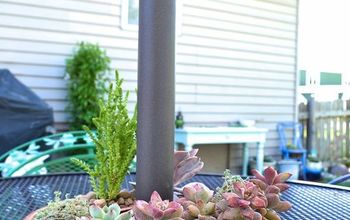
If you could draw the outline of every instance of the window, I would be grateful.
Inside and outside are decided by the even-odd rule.
[[[139,11],[139,0],[122,0],[122,14],[121,16],[122,28],[126,30],[133,30],[137,31],[138,29],[138,25],[139,15],[138,17]],[[180,35],[181,31],[181,26],[182,12],[181,14],[182,6],[182,0],[176,0],[176,36]]]
[[[137,0],[128,0],[128,24],[137,25],[138,23],[138,19],[139,5],[139,1]]]
[[[122,17],[121,15],[122,23],[122,28],[124,29],[133,30],[137,30],[138,28],[138,22],[139,4],[139,0],[123,0],[122,3]]]

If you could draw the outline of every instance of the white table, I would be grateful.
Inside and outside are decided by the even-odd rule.
[[[228,144],[243,143],[243,161],[242,168],[243,166],[242,175],[247,177],[248,171],[249,153],[249,149],[246,143],[256,143],[257,148],[257,152],[256,156],[257,160],[257,168],[261,173],[263,170],[264,146],[266,138],[267,129],[252,127],[185,127],[184,129],[175,129],[175,144],[184,144],[186,152],[192,149],[194,145],[203,144]]]

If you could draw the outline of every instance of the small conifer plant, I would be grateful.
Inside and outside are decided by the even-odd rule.
[[[116,77],[115,84],[111,83],[109,89],[108,98],[106,102],[101,99],[99,103],[100,109],[99,117],[93,118],[93,122],[96,127],[96,134],[90,130],[87,126],[83,127],[92,139],[96,147],[96,163],[94,167],[91,167],[83,161],[74,158],[73,161],[84,169],[89,174],[92,187],[98,198],[109,200],[115,199],[119,192],[123,181],[128,171],[128,168],[133,159],[136,154],[136,139],[137,117],[137,111],[136,106],[132,117],[129,117],[127,107],[129,91],[123,94],[122,84],[123,80],[119,78],[118,70],[116,73]]]

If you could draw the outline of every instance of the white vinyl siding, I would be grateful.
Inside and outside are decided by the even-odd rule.
[[[278,158],[280,154],[278,146],[278,135],[276,131],[276,122],[294,120],[295,111],[296,49],[297,11],[297,1],[215,0],[183,0],[182,35],[178,37],[177,54],[177,87],[176,106],[182,110],[187,123],[199,125],[225,125],[229,122],[244,119],[253,119],[257,121],[257,127],[268,127],[269,131],[265,150],[265,154]],[[237,165],[241,165],[241,149],[237,146],[231,146],[230,154],[231,162],[230,168],[238,173]],[[251,155],[256,155],[252,145]]]
[[[242,119],[257,119],[257,126],[270,129],[266,145],[266,155],[280,156],[278,145],[278,136],[275,130],[277,122],[295,120],[296,52],[297,12],[298,0],[181,0],[181,24],[176,25],[182,29],[177,36],[176,95],[176,110],[182,109],[186,125],[226,125],[230,122]],[[64,78],[65,59],[72,54],[72,49],[77,41],[86,41],[99,44],[112,59],[112,67],[117,68],[126,81],[125,86],[132,91],[130,109],[136,100],[134,90],[137,85],[137,31],[123,29],[121,23],[122,8],[120,0],[0,0],[0,68],[7,68],[15,74],[18,79],[28,86],[54,108],[54,116],[57,128],[65,128],[69,117],[65,112],[66,100],[66,82]],[[240,163],[240,148],[236,148],[232,157],[234,163],[233,168]]]

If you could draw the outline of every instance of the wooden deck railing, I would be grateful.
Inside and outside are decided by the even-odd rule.
[[[313,106],[302,104],[299,105],[299,119],[304,127],[303,141],[305,146],[309,149],[316,149],[320,159],[324,161],[336,161],[344,157],[350,157],[350,101],[337,100],[332,102],[314,102]],[[313,118],[309,119],[309,114]]]

